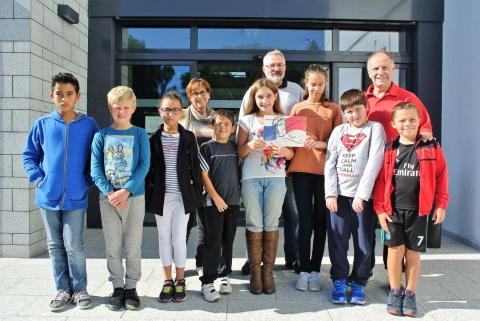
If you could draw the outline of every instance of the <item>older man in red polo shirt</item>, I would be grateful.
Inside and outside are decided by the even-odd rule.
[[[394,59],[392,55],[385,51],[375,51],[368,57],[367,64],[368,74],[372,82],[365,94],[369,107],[368,116],[369,120],[380,122],[384,127],[388,144],[399,134],[391,125],[391,115],[393,107],[400,102],[409,102],[413,103],[418,107],[420,114],[420,133],[424,139],[428,140],[432,139],[432,127],[429,115],[424,105],[416,95],[409,91],[401,88],[391,80],[395,69]]]

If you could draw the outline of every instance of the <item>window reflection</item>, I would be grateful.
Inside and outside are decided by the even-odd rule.
[[[323,51],[332,49],[332,30],[297,30],[275,29],[263,29],[243,28],[239,29],[233,28],[199,28],[198,33],[198,49],[246,49],[269,50],[276,48],[282,50],[294,50]]]
[[[354,88],[362,90],[364,89],[362,83],[362,67],[356,68],[345,68],[341,67],[338,71],[339,78],[338,81],[338,97],[340,98],[343,93],[348,90]]]
[[[341,30],[339,33],[339,51],[364,51],[369,52],[377,50],[385,50],[391,52],[396,52],[405,51],[405,48],[401,48],[400,43],[400,32],[388,32],[366,31],[355,31]]]
[[[183,105],[186,106],[187,100],[185,89],[190,79],[190,66],[180,65],[121,65],[121,84],[131,87],[134,91],[137,98],[137,108],[132,117],[132,123],[137,126],[144,128],[150,133],[156,130],[161,122],[157,109],[159,98],[165,93],[172,90],[176,90],[181,96],[183,100]]]
[[[246,62],[198,62],[198,75],[208,81],[212,88],[212,93],[209,105],[213,108],[227,108],[238,109],[245,93],[248,88],[254,81],[262,76],[261,66],[260,63]]]
[[[190,48],[190,28],[122,28],[122,49],[186,49]]]

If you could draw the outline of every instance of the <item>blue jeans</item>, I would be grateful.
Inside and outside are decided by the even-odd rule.
[[[86,289],[87,284],[86,263],[85,251],[83,237],[83,233],[86,209],[72,210],[49,210],[40,208],[40,211],[45,225],[49,255],[52,263],[54,277],[57,290],[65,290],[71,292],[78,292]]]
[[[273,178],[256,178],[243,180],[241,188],[242,197],[246,211],[246,228],[251,232],[274,231],[278,230],[279,221],[282,211],[282,207],[286,192],[285,177],[275,177]]]

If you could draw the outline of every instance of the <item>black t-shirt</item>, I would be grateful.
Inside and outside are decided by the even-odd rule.
[[[411,210],[418,210],[419,206],[420,175],[419,170],[419,163],[414,144],[405,145],[400,143],[397,152],[396,162],[393,179],[394,190],[392,200],[393,205],[395,208]]]
[[[202,171],[208,171],[209,177],[218,193],[228,205],[240,205],[239,166],[235,143],[231,141],[224,143],[219,143],[213,140],[211,140],[201,145],[200,149],[201,159],[201,167]],[[213,206],[215,205],[208,195],[205,194],[205,206]]]

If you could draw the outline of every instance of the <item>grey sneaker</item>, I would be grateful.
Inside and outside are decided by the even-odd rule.
[[[307,291],[308,287],[309,279],[309,275],[311,275],[307,272],[301,272],[296,282],[296,284],[295,286],[297,290],[303,291]]]
[[[308,290],[311,291],[320,291],[320,276],[318,272],[313,271],[313,272],[310,273],[308,283]]]
[[[78,309],[87,309],[91,307],[92,305],[92,301],[90,296],[86,289],[81,291],[74,293],[72,299],[73,301],[76,305]]]
[[[71,296],[69,292],[65,290],[59,290],[55,296],[51,301],[49,305],[49,310],[53,312],[58,312],[64,310],[70,302],[71,300]]]

